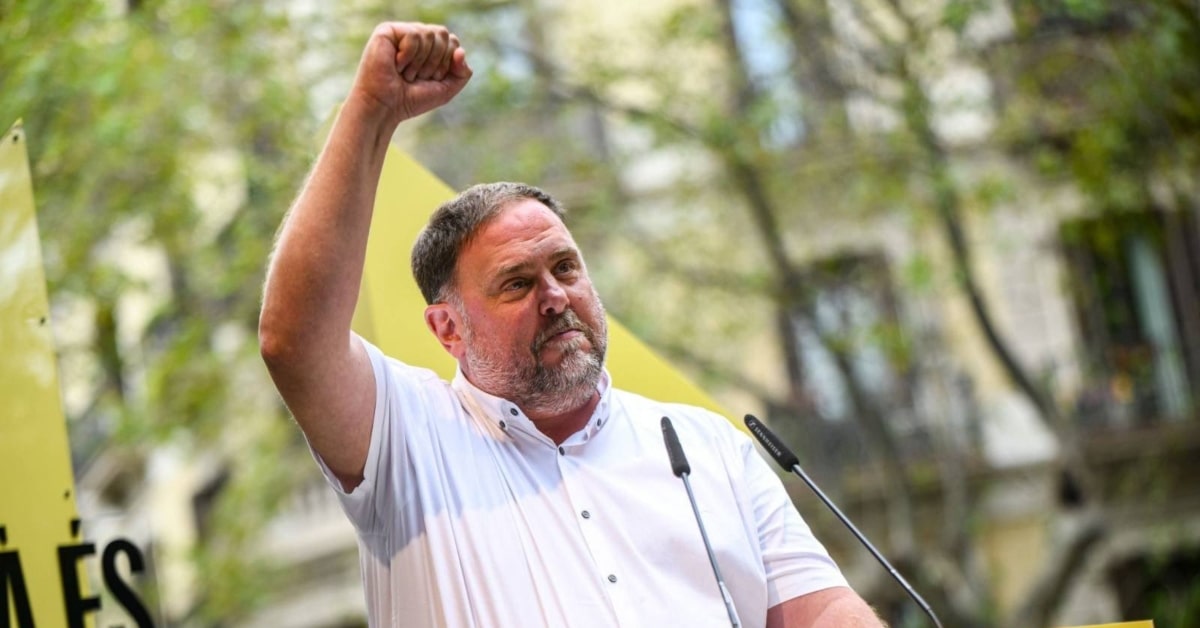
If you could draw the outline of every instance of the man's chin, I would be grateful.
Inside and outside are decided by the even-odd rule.
[[[543,345],[539,351],[538,357],[540,364],[543,368],[552,369],[560,368],[569,361],[579,355],[586,355],[592,348],[590,343],[583,335],[569,340],[557,341],[551,341]]]
[[[545,356],[556,358],[552,360],[544,359],[539,366],[539,370],[549,379],[568,384],[572,383],[581,384],[588,383],[598,377],[601,363],[593,353],[581,350],[575,350],[554,356]]]

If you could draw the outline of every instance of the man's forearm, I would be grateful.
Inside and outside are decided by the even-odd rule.
[[[302,346],[317,356],[327,354],[329,342],[345,342],[357,299],[374,201],[388,142],[395,127],[379,109],[363,99],[349,98],[339,113],[321,154],[282,226],[272,259],[265,288],[262,327],[285,340],[289,353]]]
[[[860,596],[848,587],[835,587],[821,590],[788,600],[769,609],[767,619],[767,628],[882,628],[884,625],[871,608]]]
[[[456,37],[442,26],[408,22],[385,22],[376,27],[368,40],[350,92],[313,169],[282,226],[268,271],[259,331],[261,352],[278,390],[312,446],[348,490],[360,480],[369,448],[375,396],[374,372],[364,346],[351,340],[349,330],[358,296],[376,192],[391,135],[400,122],[446,103],[464,87],[472,74]]]
[[[820,614],[811,622],[811,628],[880,628],[886,626],[868,604],[856,595],[840,597],[830,602]]]
[[[472,75],[456,37],[443,27],[414,23],[385,22],[376,27],[368,41],[349,94],[313,170],[284,222],[268,272],[260,330],[265,357],[291,369],[315,356],[318,372],[322,356],[344,352],[359,287],[376,190],[390,138],[399,122],[440,106],[456,96]]]

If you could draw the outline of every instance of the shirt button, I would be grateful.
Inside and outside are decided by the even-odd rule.
[[[585,510],[584,509],[581,513],[582,518],[587,519],[589,519],[591,515],[589,511]]]
[[[558,451],[560,454],[565,456],[565,448],[561,446],[559,448],[558,446]]]
[[[517,416],[519,411],[515,408],[510,408],[509,413],[513,416]]]
[[[614,575],[610,574],[609,576],[608,574],[607,580],[611,583],[616,583],[618,578]]]
[[[507,429],[507,425],[505,421],[501,420],[499,423],[499,427],[503,430]]]

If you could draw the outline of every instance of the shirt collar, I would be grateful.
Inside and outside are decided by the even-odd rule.
[[[511,433],[513,429],[533,435],[541,436],[541,433],[519,407],[509,400],[486,393],[469,381],[458,366],[451,385],[470,413],[505,432]],[[587,424],[567,441],[581,440],[586,442],[609,423],[611,400],[611,379],[607,369],[603,369],[596,388],[600,394],[600,400]]]

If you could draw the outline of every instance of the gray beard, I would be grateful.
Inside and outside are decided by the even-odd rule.
[[[530,415],[552,416],[578,409],[588,402],[597,391],[602,371],[607,342],[602,308],[599,316],[600,330],[584,325],[573,310],[568,310],[536,338],[524,355],[518,350],[512,350],[506,365],[494,356],[478,351],[469,318],[461,312],[468,349],[465,358],[466,366],[476,385],[487,392],[514,402]],[[562,362],[557,367],[547,367],[537,359],[546,341],[555,334],[570,328],[580,329],[585,337],[565,345]],[[582,347],[585,341],[592,346],[586,352]]]
[[[519,392],[520,400],[513,399],[529,414],[546,415],[557,415],[579,408],[588,402],[597,390],[603,367],[603,353],[599,350],[584,351],[573,346],[558,367],[552,369],[538,363],[522,381],[526,384]]]

